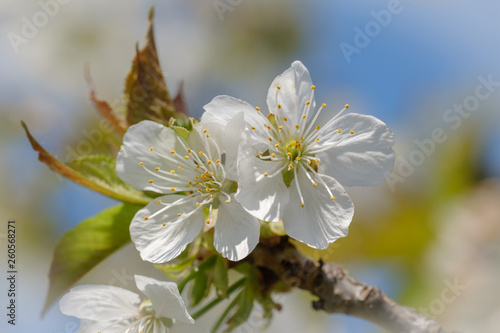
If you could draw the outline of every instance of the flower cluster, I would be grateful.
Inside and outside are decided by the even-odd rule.
[[[259,242],[261,223],[282,222],[287,235],[316,249],[325,249],[338,238],[346,236],[354,213],[354,206],[343,186],[375,185],[381,182],[390,174],[395,160],[393,135],[384,123],[374,117],[347,112],[349,104],[324,123],[320,117],[327,104],[316,105],[314,98],[316,88],[303,64],[297,61],[271,83],[267,96],[268,114],[241,100],[226,96],[218,96],[205,106],[201,121],[192,121],[192,131],[169,127],[147,120],[131,126],[126,133],[116,161],[116,171],[120,178],[139,190],[155,192],[159,195],[135,214],[130,226],[130,235],[143,260],[155,263],[164,263],[176,258],[203,230],[214,229],[214,248],[224,257],[232,261],[238,261],[248,256]],[[204,332],[189,315],[174,283],[157,281],[143,276],[135,276],[137,286],[148,298],[141,302],[137,294],[111,286],[81,286],[73,289],[59,301],[62,313],[82,318],[81,333]]]
[[[235,261],[245,258],[257,244],[259,239],[259,220],[269,222],[283,221],[285,232],[291,237],[317,249],[324,249],[338,238],[346,236],[354,211],[354,205],[342,186],[375,185],[383,181],[391,172],[395,157],[393,150],[394,138],[384,123],[374,117],[346,112],[349,104],[323,124],[319,117],[327,104],[316,105],[314,98],[316,88],[312,83],[309,72],[301,62],[295,61],[291,67],[273,81],[267,95],[268,115],[245,102],[228,96],[217,96],[204,107],[205,112],[186,140],[172,129],[146,120],[129,128],[117,160],[117,172],[122,179],[137,188],[163,194],[137,213],[130,226],[131,237],[144,260],[156,263],[166,262],[176,257],[202,231],[204,223],[214,223],[214,247],[226,258]]]

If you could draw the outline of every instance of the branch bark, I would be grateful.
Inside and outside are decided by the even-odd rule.
[[[432,319],[423,316],[411,309],[397,304],[378,288],[361,283],[356,280],[343,268],[339,264],[331,263],[315,262],[301,255],[299,251],[289,242],[287,237],[283,237],[278,245],[270,247],[260,243],[247,260],[257,267],[274,273],[282,282],[291,287],[296,287],[308,291],[312,294],[318,296],[318,300],[313,302],[313,309],[322,310],[328,313],[342,313],[358,317],[369,321],[391,332],[424,333],[448,333],[437,322]]]

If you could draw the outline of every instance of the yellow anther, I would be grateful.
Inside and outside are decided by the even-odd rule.
[[[155,170],[158,171],[161,169],[158,167],[156,167]]]
[[[311,165],[312,162],[309,160],[307,162],[308,165]]]
[[[201,150],[199,153],[200,156],[203,156],[204,154]]]
[[[316,88],[315,85],[311,85],[311,89],[315,90],[314,89]]]
[[[264,172],[264,177],[267,177],[268,175],[267,171],[265,174]]]
[[[320,161],[320,160],[316,158],[315,161],[317,163],[321,162]]]
[[[299,125],[295,125],[295,126],[297,130],[301,127]]]
[[[188,184],[188,185],[193,186],[191,185],[193,184],[191,180]]]
[[[301,203],[301,204],[302,209],[305,205],[304,203]]]
[[[273,140],[272,138],[268,138],[268,139],[271,143]]]
[[[271,126],[267,125],[266,126],[269,131],[271,128]]]
[[[347,109],[350,107],[349,104],[346,104],[345,107]]]
[[[180,217],[182,214],[180,212],[176,215]]]
[[[291,157],[292,155],[289,151],[287,154],[288,157]]]
[[[206,192],[210,192],[211,191],[210,188],[207,187],[206,190]]]
[[[216,160],[216,164],[218,164],[222,162],[220,161],[222,160],[218,159]]]
[[[201,189],[197,189],[197,192],[201,193],[203,191]]]
[[[283,143],[282,142],[281,138],[280,140],[278,140],[279,143]]]
[[[199,182],[195,182],[196,186],[197,185],[201,184]]]
[[[302,119],[305,119],[306,117],[306,115],[304,115],[303,114]]]
[[[319,138],[316,138],[315,141],[316,142],[318,143],[320,140]]]
[[[277,157],[276,156],[275,153],[272,153],[271,156],[273,158]]]
[[[145,219],[144,220],[146,221],[150,218],[147,216],[143,218]]]
[[[286,123],[288,120],[285,116],[283,119]]]
[[[175,170],[170,170],[171,175],[172,174],[175,174]]]
[[[313,186],[316,187],[317,187],[317,183],[313,183]]]
[[[228,200],[226,200],[225,203],[228,204],[231,202]]]
[[[320,128],[322,127],[318,126],[317,125],[316,130],[320,130]]]
[[[206,222],[206,224],[210,224],[210,219],[208,219],[204,222]]]
[[[323,103],[322,106],[322,108],[325,108],[326,107],[326,103]]]
[[[336,198],[333,196],[332,195],[330,199],[333,200]]]
[[[198,206],[199,208],[200,204],[199,201],[198,203],[197,201],[196,206]]]
[[[200,169],[200,165],[196,165],[196,168],[199,169]]]
[[[145,164],[142,162],[140,162],[139,165],[142,166]]]
[[[279,91],[281,89],[280,85],[277,85],[276,89],[277,88]]]
[[[166,226],[166,222],[163,222],[162,225],[164,228]]]
[[[355,133],[352,129],[350,132],[351,135]]]
[[[256,129],[255,126],[252,126],[251,129],[254,130]]]
[[[151,152],[152,151],[155,149],[152,147],[149,148]]]
[[[275,148],[279,148],[279,144],[277,144],[279,143],[275,144]]]
[[[210,136],[209,132],[208,134],[207,132],[206,137],[209,138]]]
[[[208,164],[210,165],[212,162],[211,160],[208,160],[207,163]]]
[[[160,204],[161,204],[161,200],[158,200],[157,203]]]
[[[283,126],[282,127],[281,125],[277,127],[279,128],[277,129],[282,130]]]
[[[203,173],[206,175],[210,174],[209,173],[209,171],[207,170]]]
[[[278,109],[281,109],[281,104],[279,104],[277,105]]]
[[[301,159],[298,155],[295,159],[296,161],[300,161]]]
[[[305,139],[302,135],[301,137],[301,141],[304,141]]]
[[[173,187],[172,186],[171,191],[175,191],[177,190]]]
[[[259,108],[258,106],[254,108],[258,111],[260,111],[260,107]]]
[[[175,154],[177,152],[174,150],[169,151],[172,153],[170,154]]]
[[[213,177],[214,174],[212,173],[214,172],[210,172],[210,177]]]
[[[182,171],[184,169],[180,166],[178,167],[179,171]]]
[[[187,160],[189,159],[189,156],[185,155],[187,156],[183,157]]]
[[[206,133],[207,131],[207,129],[205,129],[204,128],[203,133]]]
[[[342,131],[342,129],[340,128],[336,131],[340,134]]]
[[[149,183],[152,184],[153,182],[153,180],[149,180]]]
[[[191,153],[192,150],[189,148],[187,150],[188,153]]]
[[[195,176],[195,179],[199,179],[199,176]]]
[[[293,169],[293,165],[291,164],[290,163],[288,167],[290,170]]]
[[[210,195],[210,198],[213,199],[214,199],[214,195]]]
[[[258,156],[263,156],[263,154],[260,150],[258,154],[260,155]]]

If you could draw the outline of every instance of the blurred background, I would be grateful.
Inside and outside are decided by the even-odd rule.
[[[322,252],[300,247],[309,256],[340,262],[360,281],[377,285],[393,298],[461,332],[498,332],[500,321],[500,130],[500,2],[493,0],[416,1],[406,0],[311,1],[285,0],[186,0],[155,1],[39,0],[1,0],[0,5],[0,229],[1,253],[6,253],[7,220],[15,219],[18,227],[18,325],[8,325],[2,313],[2,332],[72,333],[77,331],[78,320],[61,314],[54,305],[42,319],[40,315],[48,285],[48,274],[53,247],[65,231],[116,202],[61,178],[38,161],[19,123],[23,119],[42,145],[65,162],[81,152],[99,152],[106,142],[90,135],[99,129],[99,118],[88,99],[88,87],[83,75],[84,64],[89,63],[99,97],[120,108],[124,80],[129,70],[137,42],[143,46],[149,6],[156,6],[156,40],[162,67],[173,95],[183,81],[190,116],[199,117],[205,104],[218,94],[227,94],[263,107],[270,82],[296,59],[307,66],[317,87],[316,102],[329,104],[327,118],[349,103],[350,111],[373,115],[386,122],[397,138],[397,161],[393,174],[379,187],[347,189],[357,207],[349,235]],[[278,298],[284,309],[276,315],[268,332],[381,332],[375,326],[355,318],[313,312],[308,295],[299,291]],[[113,255],[84,278],[81,283],[101,283],[134,289],[133,274],[137,273],[162,278],[162,274],[143,262],[130,246]],[[259,332],[258,312],[240,332]],[[0,286],[1,309],[5,309],[7,284],[2,276]],[[2,254],[1,265],[3,273],[7,257]],[[215,317],[203,319],[209,327]]]

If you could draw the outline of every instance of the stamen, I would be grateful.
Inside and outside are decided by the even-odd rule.
[[[352,129],[350,132],[351,135],[355,133]]]
[[[161,200],[158,200],[157,203],[160,204],[161,204]]]
[[[164,228],[166,226],[166,222],[163,222],[162,225]]]
[[[155,149],[152,147],[149,148],[151,152],[152,151]]]
[[[260,111],[260,107],[256,106],[255,109],[258,111]]]
[[[177,152],[175,150],[171,150],[171,154],[175,154]]]
[[[139,165],[142,166],[145,164],[142,162],[140,162]]]
[[[301,203],[301,207],[304,207],[305,205],[304,201],[300,188],[297,175],[297,171],[298,170],[294,169],[294,178],[297,189]]]
[[[161,169],[158,167],[156,167],[155,170],[158,171]]]
[[[180,166],[178,167],[179,171],[182,171],[184,169]]]
[[[149,183],[152,184],[153,182],[153,180],[149,180]]]

